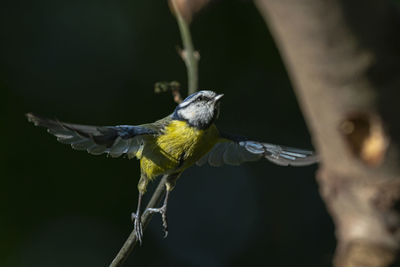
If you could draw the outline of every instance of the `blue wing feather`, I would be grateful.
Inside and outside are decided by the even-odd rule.
[[[196,163],[201,166],[207,162],[212,166],[221,166],[223,163],[231,165],[238,165],[244,162],[258,160],[264,158],[276,164],[285,166],[289,165],[296,166],[306,166],[318,162],[318,156],[313,151],[277,145],[251,140],[245,137],[225,133],[221,132],[221,142],[216,144],[212,150]]]
[[[40,126],[48,129],[48,132],[56,136],[58,141],[65,144],[70,144],[72,148],[79,150],[85,150],[91,154],[98,155],[106,153],[114,157],[118,157],[126,153],[130,157],[136,153],[141,142],[134,140],[139,138],[144,135],[155,135],[159,133],[156,129],[140,125],[136,126],[130,125],[104,126],[92,126],[66,123],[56,120],[52,120],[44,118],[28,113],[26,115],[29,121],[33,122],[36,126]]]

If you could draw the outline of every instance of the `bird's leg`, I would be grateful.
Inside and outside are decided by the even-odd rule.
[[[168,233],[168,229],[167,214],[167,208],[169,192],[171,191],[167,190],[166,189],[166,193],[163,204],[160,208],[147,208],[144,213],[144,214],[148,213],[152,214],[153,213],[160,213],[162,217],[164,234],[164,238],[167,237]]]
[[[143,229],[141,219],[141,207],[142,197],[143,195],[146,191],[148,180],[145,176],[142,175],[139,181],[138,186],[139,195],[138,198],[138,203],[136,213],[131,213],[131,218],[134,223],[134,230],[137,238],[141,246],[142,243],[143,235]]]
[[[176,182],[180,175],[180,173],[176,173],[168,176],[165,186],[166,186],[166,193],[163,204],[160,208],[150,208],[146,209],[144,213],[160,213],[162,217],[164,234],[164,238],[167,237],[168,233],[167,211],[168,200],[170,192],[172,191],[175,186]]]
[[[143,231],[141,219],[141,202],[143,194],[139,192],[138,203],[137,209],[136,212],[137,213],[133,212],[132,211],[131,218],[134,223],[134,230],[136,234],[136,236],[141,246],[142,242],[143,234]]]

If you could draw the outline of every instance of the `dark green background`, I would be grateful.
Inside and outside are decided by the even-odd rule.
[[[133,228],[129,215],[136,208],[138,172],[138,161],[93,156],[58,143],[53,136],[27,122],[23,114],[30,112],[70,122],[100,125],[137,124],[153,121],[169,114],[175,105],[170,94],[154,95],[153,86],[156,81],[179,80],[185,89],[186,69],[175,51],[181,40],[176,23],[165,1],[105,1],[3,0],[0,5],[0,107],[0,148],[0,266],[8,267],[107,266]],[[263,161],[236,167],[194,167],[184,173],[170,199],[169,208],[170,233],[167,239],[162,238],[160,216],[155,217],[145,235],[143,246],[136,249],[129,259],[128,266],[330,266],[335,245],[332,222],[320,198],[314,177],[317,166],[300,168],[282,167]],[[263,20],[251,1],[216,1],[197,16],[192,26],[194,44],[201,54],[200,69],[200,88],[225,93],[218,125],[222,129],[275,143],[312,149],[309,134],[278,52]]]

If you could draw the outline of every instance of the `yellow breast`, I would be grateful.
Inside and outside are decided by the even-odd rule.
[[[215,125],[211,125],[207,130],[200,130],[192,127],[183,121],[173,120],[169,125],[165,127],[164,133],[156,138],[154,144],[147,144],[141,159],[141,168],[148,178],[151,179],[159,175],[166,173],[180,172],[192,165],[211,149],[215,144],[219,138],[219,134]]]

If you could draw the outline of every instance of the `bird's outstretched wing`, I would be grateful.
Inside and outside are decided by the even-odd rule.
[[[73,124],[61,122],[56,120],[45,119],[28,112],[26,115],[29,121],[33,122],[37,126],[46,127],[48,132],[56,136],[58,141],[65,144],[70,144],[73,149],[80,150],[85,150],[91,154],[98,155],[106,153],[113,157],[118,157],[125,154],[130,158],[136,156],[137,152],[143,149],[145,136],[154,135],[158,134],[157,130],[152,127],[123,125],[113,126],[92,126]]]
[[[284,166],[306,166],[318,162],[318,157],[313,151],[294,148],[249,140],[247,138],[221,133],[221,137],[220,142],[215,145],[211,150],[211,151],[201,158],[197,163],[197,165],[202,165],[208,162],[212,166],[220,166],[224,164],[234,165],[238,165],[244,162],[255,161],[264,158],[276,164]]]

